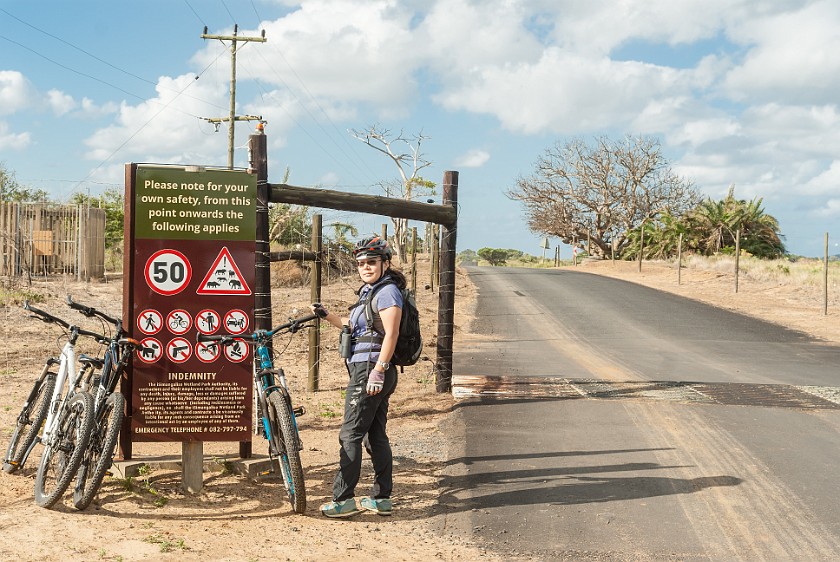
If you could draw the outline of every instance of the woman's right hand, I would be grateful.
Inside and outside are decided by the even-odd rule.
[[[313,314],[314,314],[320,318],[325,318],[329,315],[329,311],[320,303],[312,303],[310,307]]]

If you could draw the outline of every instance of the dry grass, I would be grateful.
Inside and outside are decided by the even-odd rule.
[[[753,257],[742,257],[739,261],[739,275],[741,279],[765,285],[785,286],[797,289],[816,298],[822,296],[825,289],[825,263],[821,260],[811,258],[764,260]],[[735,275],[735,256],[691,256],[683,261],[683,267],[690,270],[718,272]],[[828,262],[828,282],[829,304],[840,305],[840,260]]]

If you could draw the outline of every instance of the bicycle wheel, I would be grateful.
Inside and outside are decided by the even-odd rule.
[[[41,507],[48,508],[53,506],[61,497],[76,474],[86,449],[94,422],[92,397],[87,392],[78,392],[70,399],[62,412],[55,428],[46,442],[35,480],[34,493],[36,504]]]
[[[282,437],[282,443],[275,443],[277,451],[277,462],[279,463],[284,484],[287,490],[288,497],[295,513],[304,513],[306,506],[306,497],[303,470],[300,458],[298,434],[294,424],[293,413],[288,401],[278,392],[273,392],[267,397],[271,411],[270,419],[272,436],[279,441]]]
[[[55,384],[56,374],[49,371],[44,377],[39,379],[35,384],[28,400],[18,417],[3,464],[3,470],[9,474],[23,467],[31,448],[40,433],[43,423],[47,416],[50,402]]]
[[[96,423],[78,471],[74,491],[74,505],[76,509],[82,510],[89,506],[96,494],[108,469],[112,464],[114,454],[124,416],[125,399],[121,393],[115,391],[106,399],[102,412],[97,417]]]

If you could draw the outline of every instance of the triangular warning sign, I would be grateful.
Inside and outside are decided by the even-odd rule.
[[[227,247],[224,246],[203,279],[196,292],[200,295],[252,295],[250,288]]]

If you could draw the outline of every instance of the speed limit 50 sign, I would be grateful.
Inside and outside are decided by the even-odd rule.
[[[156,252],[147,260],[144,271],[145,278],[149,288],[159,294],[169,296],[177,294],[186,288],[192,278],[192,269],[189,261],[183,253],[173,249],[163,249]]]

